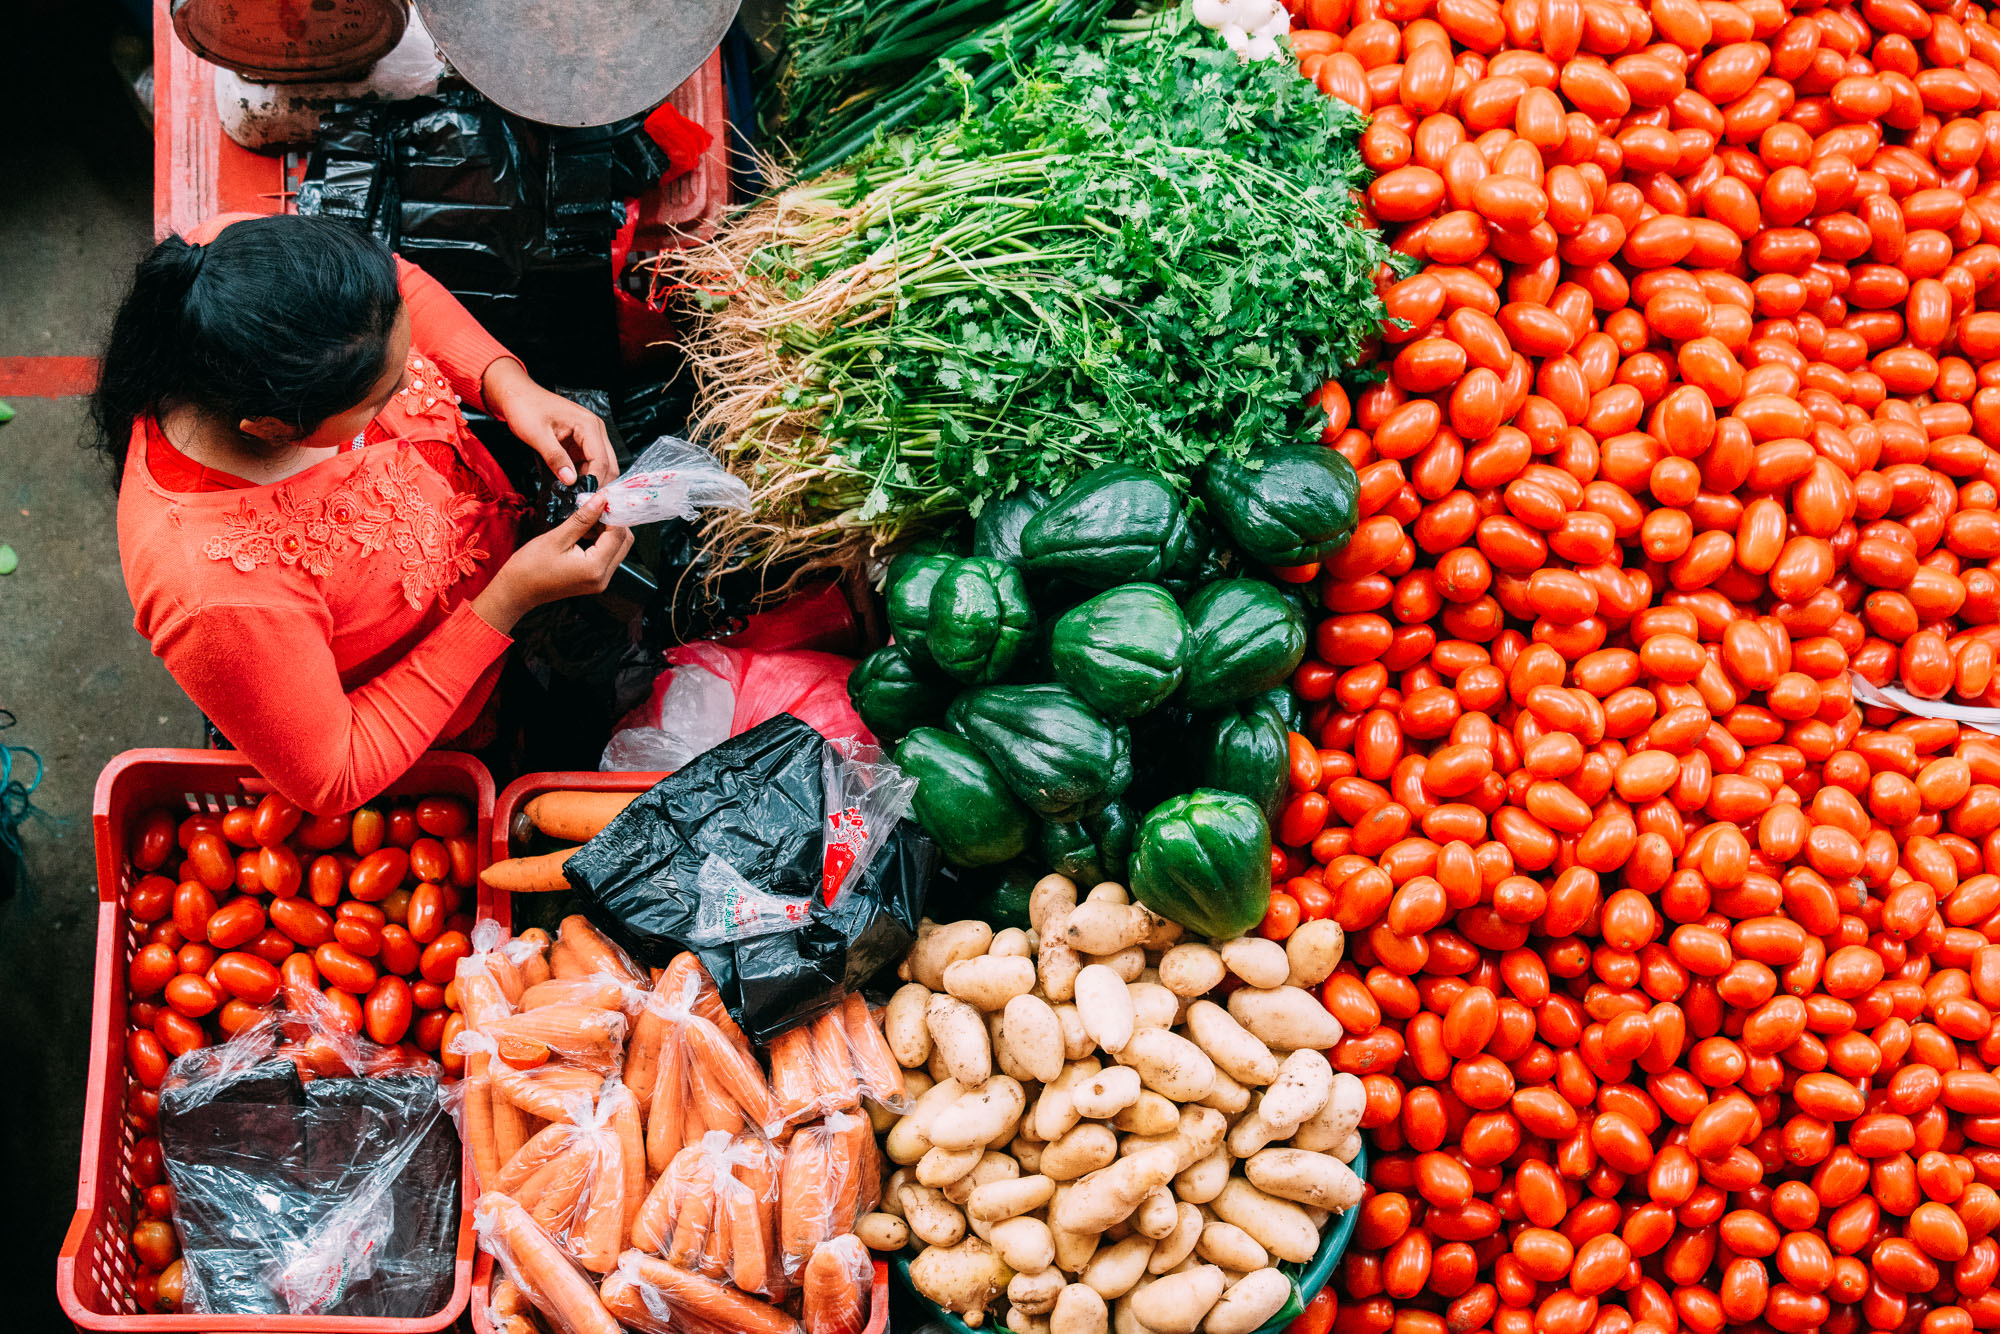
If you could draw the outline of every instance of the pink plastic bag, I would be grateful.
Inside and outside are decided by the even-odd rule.
[[[657,678],[648,699],[624,719],[605,750],[601,768],[620,771],[665,772],[676,770],[691,758],[782,713],[791,713],[832,741],[853,741],[872,748],[876,741],[852,708],[845,686],[855,660],[841,655],[816,651],[754,652],[703,642],[674,648],[667,657],[671,667]]]

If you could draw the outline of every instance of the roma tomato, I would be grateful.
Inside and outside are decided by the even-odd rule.
[[[442,931],[445,912],[443,890],[438,884],[426,882],[412,891],[407,907],[406,924],[410,937],[421,944],[428,944],[436,940]]]
[[[208,1042],[207,1035],[198,1023],[172,1009],[163,1009],[155,1019],[154,1032],[164,1049],[176,1057],[206,1046]]]
[[[173,918],[175,926],[186,939],[205,939],[208,924],[217,907],[215,895],[201,881],[187,881],[176,889],[173,902]]]
[[[471,942],[463,932],[447,931],[423,949],[420,961],[420,970],[424,978],[441,986],[448,985],[455,977],[457,961],[472,954]]]
[[[268,1004],[276,997],[282,980],[278,967],[265,958],[251,953],[232,952],[221,955],[212,968],[218,981],[232,997],[256,1006]]]
[[[299,898],[274,900],[269,906],[268,914],[271,924],[299,947],[305,949],[312,949],[332,938],[333,918],[314,903]]]
[[[147,875],[138,880],[126,894],[127,910],[136,922],[150,924],[166,919],[172,911],[176,893],[175,883],[161,875]]]
[[[401,977],[385,976],[378,979],[369,990],[363,1006],[365,1029],[370,1039],[384,1046],[400,1042],[411,1026],[414,1010],[409,986]]]
[[[304,814],[300,807],[277,793],[264,796],[255,809],[252,828],[255,844],[266,849],[280,846],[299,828]]]
[[[196,835],[187,850],[189,862],[196,877],[213,892],[220,893],[233,887],[236,883],[237,871],[235,859],[221,833],[202,832]]]
[[[213,987],[201,976],[183,973],[170,980],[164,991],[164,1000],[180,1015],[190,1019],[199,1019],[213,1012],[221,1002]]]
[[[333,1010],[332,1022],[340,1031],[353,1035],[361,1034],[364,1023],[364,1016],[359,996],[344,989],[332,987],[322,993]]]
[[[379,967],[385,971],[406,977],[417,972],[421,958],[421,947],[404,926],[389,922],[381,927],[381,945],[376,961]]]
[[[368,903],[380,902],[403,883],[409,871],[410,861],[408,853],[402,847],[384,847],[362,859],[348,875],[348,891],[354,899]]]
[[[447,838],[465,835],[471,828],[470,812],[463,801],[448,797],[426,797],[417,802],[414,815],[417,825],[423,832],[439,838]]]
[[[175,850],[175,823],[171,813],[163,809],[157,809],[148,812],[140,819],[133,833],[130,857],[136,868],[144,872],[157,871],[165,865]]]
[[[374,965],[342,944],[328,943],[317,948],[313,957],[320,974],[334,987],[358,996],[366,994],[373,986],[378,975]]]
[[[345,889],[348,872],[340,857],[326,853],[314,859],[308,872],[307,893],[313,904],[324,909],[330,909],[339,903]]]
[[[281,845],[262,847],[258,854],[257,875],[263,892],[277,899],[291,899],[299,894],[303,878],[303,871],[298,856],[289,848]]]
[[[254,830],[254,808],[238,806],[226,811],[221,819],[221,833],[228,843],[240,848],[250,848],[256,846]]]
[[[150,1031],[134,1031],[127,1036],[128,1064],[135,1078],[147,1089],[157,1089],[164,1078],[171,1058],[156,1035]]]
[[[163,944],[152,943],[144,946],[136,952],[128,968],[128,983],[135,996],[146,997],[158,995],[179,970],[174,950]]]
[[[454,888],[463,890],[472,888],[476,881],[476,856],[473,839],[462,836],[447,837],[444,841],[450,864],[450,883]]]
[[[353,813],[350,819],[350,846],[357,857],[365,858],[383,846],[386,829],[386,821],[380,810],[372,807],[363,807]]]
[[[450,860],[443,843],[436,838],[424,837],[416,840],[409,849],[409,861],[410,873],[421,882],[444,882],[450,875]]]
[[[345,814],[330,816],[307,816],[297,830],[297,841],[302,848],[314,852],[325,852],[338,847],[349,839],[350,831],[350,816]]]
[[[385,845],[406,850],[413,845],[420,832],[413,809],[404,805],[391,809],[386,820]]]
[[[233,900],[219,908],[209,917],[205,933],[209,944],[220,950],[233,950],[248,943],[264,931],[269,921],[262,903],[253,898],[244,897]]]

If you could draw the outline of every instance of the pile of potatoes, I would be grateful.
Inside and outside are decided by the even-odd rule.
[[[1283,944],[1252,936],[1215,944],[1182,939],[1183,929],[1130,900],[1124,886],[1100,883],[1079,902],[1075,883],[1050,874],[1032,890],[1029,930],[993,930],[986,922],[923,923],[882,1018],[886,1038],[916,1097],[910,1112],[886,1123],[885,1152],[896,1168],[883,1189],[882,1211],[863,1217],[856,1231],[877,1252],[916,1251],[910,1273],[920,1293],[975,1326],[994,1313],[1019,1334],[1252,1334],[1284,1307],[1292,1286],[1275,1265],[1312,1259],[1329,1216],[1360,1203],[1363,1185],[1349,1165],[1360,1150],[1361,1081],[1333,1070],[1324,1054],[1343,1034],[1313,990],[1340,962],[1344,936],[1330,920],[1305,923]]]

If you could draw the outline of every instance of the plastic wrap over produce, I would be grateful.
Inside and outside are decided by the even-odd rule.
[[[460,1159],[458,1136],[440,1104],[438,1067],[342,1032],[309,991],[217,1046],[177,1059],[161,1091],[159,1130],[185,1262],[185,1310],[198,1313],[419,1317],[439,1310],[450,1297],[455,1275]]]

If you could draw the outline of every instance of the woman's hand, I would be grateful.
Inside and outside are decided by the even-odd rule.
[[[601,487],[619,475],[618,465],[603,422],[591,411],[536,384],[517,359],[503,358],[493,363],[483,375],[481,390],[488,408],[543,459],[560,482],[566,485],[575,483],[579,469],[596,477]]]
[[[474,611],[501,633],[509,633],[528,610],[555,600],[603,592],[634,539],[630,528],[598,525],[607,503],[603,494],[585,496],[573,515],[562,524],[522,545],[506,562],[473,603]],[[589,546],[580,545],[595,528],[598,534]]]

